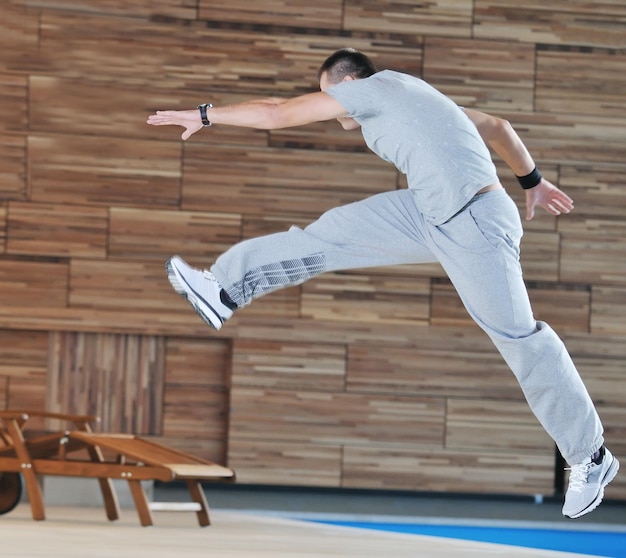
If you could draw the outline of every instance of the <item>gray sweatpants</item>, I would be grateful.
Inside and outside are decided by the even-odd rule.
[[[355,203],[330,210],[304,229],[293,227],[287,231],[241,242],[220,256],[211,270],[228,294],[240,307],[265,294],[279,288],[299,284],[323,272],[365,267],[438,261],[446,271],[470,315],[489,336],[517,378],[533,412],[570,464],[580,463],[603,445],[603,428],[590,397],[563,343],[549,325],[534,318],[519,262],[519,247],[522,234],[522,226],[516,205],[503,189],[478,195],[461,211],[443,225],[435,226],[427,222],[414,203],[413,192],[405,189],[380,194]]]

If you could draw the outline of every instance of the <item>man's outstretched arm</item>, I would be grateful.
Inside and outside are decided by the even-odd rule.
[[[346,111],[341,104],[324,92],[317,92],[287,99],[272,98],[258,99],[237,104],[211,108],[207,109],[207,118],[211,123],[262,129],[277,129],[298,126],[320,121],[329,120],[345,116]],[[189,110],[159,111],[148,117],[147,123],[153,125],[177,125],[186,128],[181,137],[184,141],[203,127],[199,109]]]
[[[518,177],[522,177],[531,173],[535,168],[535,163],[523,142],[508,121],[482,112],[465,108],[465,112],[475,125],[482,138],[493,151],[499,155]],[[536,206],[542,207],[552,214],[557,215],[570,212],[573,208],[573,200],[557,187],[542,177],[539,183],[535,186],[526,190],[526,220],[533,219]]]

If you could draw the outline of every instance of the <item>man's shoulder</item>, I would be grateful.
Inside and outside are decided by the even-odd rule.
[[[400,80],[407,81],[421,81],[420,78],[414,76],[410,74],[394,70],[389,69],[385,69],[378,72],[371,77],[377,77],[380,79]]]
[[[405,73],[393,70],[383,70],[371,76],[370,79],[374,77],[373,85],[377,83],[382,89],[389,90],[408,90],[421,89],[427,85],[425,81],[415,76]]]

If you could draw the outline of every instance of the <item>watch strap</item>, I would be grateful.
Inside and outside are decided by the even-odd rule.
[[[199,109],[203,126],[206,127],[210,126],[213,124],[208,120],[207,115],[207,109],[212,108],[213,105],[210,103],[202,103],[204,104],[200,104],[196,107]]]

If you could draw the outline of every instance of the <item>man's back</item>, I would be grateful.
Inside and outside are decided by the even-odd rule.
[[[327,93],[331,95],[347,109],[350,116],[360,123],[363,136],[369,148],[382,158],[394,164],[399,170],[407,175],[409,187],[414,190],[418,207],[433,224],[443,223],[468,202],[479,189],[499,181],[489,151],[471,121],[453,101],[422,80],[399,72],[384,70],[367,78],[342,82],[328,89]]]

